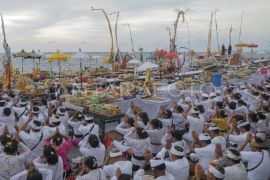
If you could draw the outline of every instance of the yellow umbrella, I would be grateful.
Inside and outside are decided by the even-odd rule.
[[[60,62],[65,62],[69,60],[70,58],[70,56],[63,54],[59,52],[58,52],[54,54],[53,54],[48,57],[48,61],[49,63],[57,61]]]
[[[60,62],[67,62],[70,58],[70,56],[63,54],[58,51],[57,53],[53,54],[48,57],[48,62],[50,63],[58,61],[56,62],[58,62],[59,70],[59,80],[60,78],[61,69]]]
[[[108,56],[105,56],[102,61],[102,62],[104,65],[109,64],[109,60]]]

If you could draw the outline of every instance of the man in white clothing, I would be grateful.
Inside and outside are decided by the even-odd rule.
[[[99,136],[99,127],[98,125],[94,123],[94,119],[93,116],[89,115],[85,115],[84,117],[84,121],[83,121],[82,125],[79,126],[78,131],[83,135],[83,139],[82,141],[86,139],[88,139],[88,135],[91,134],[95,134],[98,138]]]
[[[157,180],[175,180],[175,177],[172,175],[166,172],[166,167],[165,162],[164,160],[159,158],[155,158],[150,160],[150,165],[153,169],[154,173],[154,179]],[[134,178],[132,179],[137,180],[142,180],[148,175],[145,175],[145,172],[143,168],[145,166],[142,166],[142,168],[138,170],[135,174]],[[147,159],[144,164],[147,164],[149,160],[149,158],[145,158]]]
[[[211,144],[215,144],[213,145],[220,144],[221,146],[223,151],[227,150],[226,149],[226,139],[222,136],[219,135],[219,128],[216,126],[210,126],[208,129],[210,137],[211,137]]]
[[[166,172],[173,175],[175,178],[176,179],[187,180],[189,176],[189,163],[185,156],[185,152],[183,146],[182,148],[182,144],[177,144],[173,143],[170,151],[171,153],[171,160],[169,161],[165,161],[166,168]]]
[[[241,157],[243,160],[248,162],[247,173],[248,171],[248,179],[251,180],[268,180],[268,179],[270,176],[270,170],[269,172],[270,166],[270,160],[268,151],[262,149],[263,147],[263,141],[258,137],[250,138],[252,136],[248,136],[249,138],[247,138],[247,143],[250,143],[251,145],[251,151],[241,151]]]
[[[247,172],[245,167],[244,164],[241,163],[241,157],[239,151],[233,148],[230,148],[224,153],[225,157],[225,162],[227,166],[226,168],[225,166],[225,180],[247,180]]]
[[[115,175],[116,177],[116,170],[119,168],[122,174],[127,174],[132,175],[132,165],[131,161],[127,161],[126,157],[123,154],[120,150],[116,149],[112,149],[110,152],[110,155],[105,159],[105,163],[103,163],[108,165],[103,166],[103,170],[105,171],[106,176],[108,176],[111,178],[113,178]],[[111,164],[106,164],[109,163]]]

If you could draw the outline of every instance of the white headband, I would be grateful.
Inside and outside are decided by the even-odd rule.
[[[249,124],[251,124],[247,121],[244,122],[237,125],[238,128],[248,125]]]
[[[171,154],[172,154],[176,156],[185,156],[185,152],[183,148],[180,144],[177,144],[173,143],[172,146],[171,150]],[[175,148],[177,147],[181,147],[178,149]],[[179,150],[180,149],[183,149],[181,150],[183,151]]]
[[[216,126],[210,126],[208,129],[209,131],[218,130],[220,129]]]
[[[206,141],[211,139],[211,138],[208,134],[204,133],[203,134],[199,134],[198,139],[202,141]]]
[[[123,155],[121,151],[116,152],[112,152],[111,150],[110,155],[111,158],[121,156]]]
[[[209,165],[209,171],[208,169],[209,172],[214,174],[214,176],[220,179],[224,179],[225,177],[225,175],[219,171],[214,167],[211,165]]]
[[[162,159],[151,159],[150,162],[151,167],[156,167],[160,165],[165,164],[165,161]]]
[[[236,155],[232,153],[230,149],[228,149],[225,153],[225,155],[231,159],[236,160],[242,159],[241,158],[241,157]]]

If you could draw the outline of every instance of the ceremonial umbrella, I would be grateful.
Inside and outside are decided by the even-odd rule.
[[[243,47],[247,47],[247,44],[241,41],[239,43],[235,44],[235,47],[242,48]]]
[[[66,62],[70,59],[69,56],[68,56],[64,54],[60,53],[60,51],[57,51],[57,53],[53,54],[48,57],[48,62],[50,63],[58,61],[56,62],[58,62],[59,74],[59,78],[60,80],[61,67],[60,62]]]
[[[178,57],[179,56],[175,53],[166,53],[164,56],[165,59],[177,59]]]
[[[158,50],[154,52],[154,55],[159,58],[164,56],[165,55],[165,51],[162,49],[160,50]]]
[[[81,61],[84,60],[89,60],[90,58],[86,53],[82,53],[81,50],[82,49],[79,49],[79,53],[76,53],[72,55],[71,59],[74,60],[80,60],[80,76],[81,89],[82,91],[82,63]]]
[[[148,69],[158,69],[158,65],[150,62],[144,62],[143,64],[139,66],[137,70],[140,71],[146,71]]]
[[[33,57],[32,56],[31,54],[25,51],[24,50],[23,48],[22,51],[19,52],[14,55],[17,57],[21,57],[22,59],[22,67],[21,71],[22,69],[22,75],[23,73],[23,63],[24,59],[29,58]]]
[[[247,47],[251,49],[251,53],[253,53],[253,48],[258,48],[258,45],[253,43],[249,44],[247,44]]]

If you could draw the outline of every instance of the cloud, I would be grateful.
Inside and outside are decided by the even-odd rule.
[[[40,49],[43,51],[54,51],[57,49],[64,51],[77,51],[80,46],[85,51],[109,51],[110,47],[110,38],[107,23],[103,14],[99,11],[91,11],[91,6],[98,8],[103,8],[109,13],[119,11],[120,15],[118,27],[119,45],[123,51],[130,51],[131,47],[128,27],[123,25],[128,22],[131,26],[135,48],[143,47],[145,51],[152,51],[158,48],[164,48],[168,49],[168,31],[165,29],[172,24],[176,17],[175,9],[178,8],[184,10],[190,7],[191,11],[186,18],[189,24],[191,39],[191,47],[196,50],[201,51],[206,50],[207,38],[210,16],[210,11],[218,8],[221,12],[217,13],[218,30],[220,43],[228,44],[228,35],[231,24],[234,29],[232,36],[233,42],[237,42],[239,30],[241,12],[245,10],[243,25],[242,37],[243,41],[257,43],[264,49],[269,49],[269,43],[270,39],[267,39],[270,29],[270,25],[263,20],[266,17],[270,17],[270,0],[264,0],[251,1],[243,0],[153,0],[82,0],[78,1],[72,0],[28,0],[24,1],[18,0],[9,1],[1,0],[1,12],[3,12],[5,21],[8,41],[13,51],[17,51],[23,49],[29,50],[34,49]],[[186,23],[182,24],[180,22],[177,38],[177,44],[180,46],[188,46],[188,32]],[[213,26],[213,48],[217,47],[216,38],[215,26]],[[114,30],[116,15],[109,16]]]

